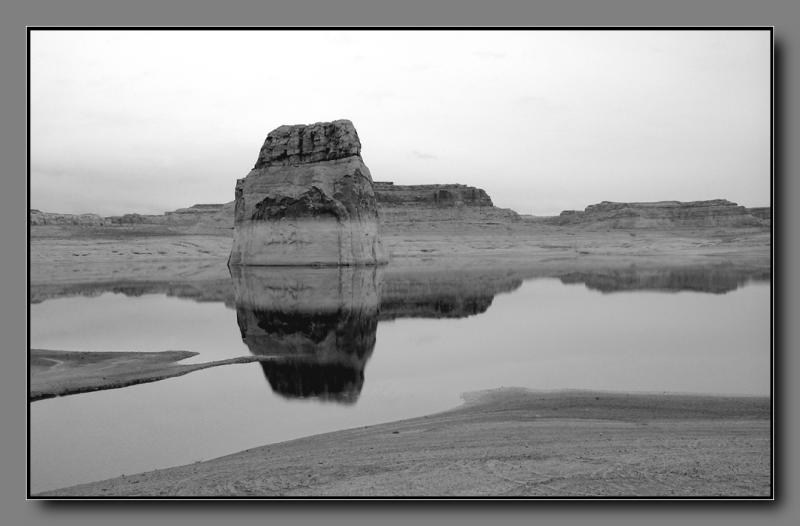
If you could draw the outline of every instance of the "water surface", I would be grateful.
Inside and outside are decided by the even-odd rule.
[[[159,293],[126,294],[97,291],[90,297],[59,297],[31,305],[31,347],[83,351],[158,351],[172,349],[199,351],[192,363],[252,354],[274,354],[282,358],[274,363],[224,366],[154,383],[38,401],[31,405],[30,463],[32,492],[203,460],[257,446],[319,433],[424,415],[457,406],[462,392],[507,386],[541,389],[585,389],[755,395],[770,395],[770,283],[711,269],[582,273],[527,281],[503,275],[480,279],[459,276],[387,275],[380,270],[320,269],[281,271],[263,269],[233,273],[232,299],[200,302]]]

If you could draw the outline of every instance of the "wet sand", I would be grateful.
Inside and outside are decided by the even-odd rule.
[[[761,397],[736,397],[570,391],[542,392],[519,389],[498,389],[465,396],[466,404],[449,411],[418,418],[319,435],[252,449],[212,460],[45,492],[40,497],[174,496],[233,497],[417,496],[422,497],[562,497],[566,496],[655,497],[771,497],[770,399]]]

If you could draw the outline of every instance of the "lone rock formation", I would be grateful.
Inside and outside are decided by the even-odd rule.
[[[386,263],[386,256],[380,239],[378,211],[371,175],[360,155],[361,145],[353,124],[348,120],[338,120],[333,122],[308,125],[281,126],[268,134],[254,167],[246,178],[237,181],[235,195],[234,236],[229,265],[373,265]]]

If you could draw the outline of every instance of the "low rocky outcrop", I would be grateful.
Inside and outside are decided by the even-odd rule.
[[[165,224],[164,215],[146,215],[135,213],[131,213],[118,216],[111,216],[106,218],[110,224],[117,225],[129,225],[152,224]]]
[[[220,204],[197,204],[187,208],[183,208],[161,214],[147,214],[131,213],[115,216],[103,217],[97,214],[66,214],[42,212],[36,209],[29,209],[29,218],[31,226],[54,225],[94,226],[131,225],[205,226],[214,226],[231,230],[233,226],[233,216],[234,202]]]
[[[63,214],[42,212],[36,209],[29,209],[29,221],[31,226],[54,225],[67,225],[90,226],[102,226],[110,223],[108,220],[96,214]]]
[[[182,227],[189,233],[216,233],[220,231],[229,231],[233,229],[234,202],[220,204],[196,204],[190,207],[166,212],[160,215],[151,215],[134,213],[108,217],[106,219],[109,225],[163,225],[171,227]]]
[[[482,207],[492,207],[493,203],[487,193],[482,189],[460,184],[401,185],[396,185],[392,182],[375,181],[374,186],[375,192],[378,203],[383,206],[395,206],[399,205],[414,206],[422,206],[436,208],[442,208],[463,206]]]
[[[766,222],[750,213],[748,209],[730,201],[722,199],[687,202],[671,201],[649,202],[633,202],[629,203],[604,201],[598,204],[588,206],[584,211],[568,210],[553,218],[548,218],[546,222],[558,225],[593,225],[611,228],[656,228],[680,226],[697,227],[748,227],[769,226]]]
[[[392,182],[375,182],[374,187],[382,222],[390,227],[396,224],[430,221],[500,222],[519,221],[519,216],[512,210],[495,207],[489,195],[482,189],[461,184],[397,185]]]
[[[371,175],[360,155],[361,145],[353,124],[346,119],[332,122],[279,127],[268,134],[253,170],[236,184],[233,245],[229,265],[374,265],[386,262],[386,256],[380,239],[378,213]]]
[[[234,206],[232,202],[224,204],[196,204],[187,208],[183,208],[168,212],[164,214],[167,224],[178,225],[189,225],[201,223],[224,221],[229,227],[233,226],[229,219],[232,218]]]

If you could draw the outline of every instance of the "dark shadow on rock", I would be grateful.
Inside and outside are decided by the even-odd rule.
[[[230,269],[233,280],[237,320],[243,340],[253,354],[277,356],[277,360],[262,363],[265,375],[274,391],[287,398],[311,398],[342,403],[354,403],[358,399],[364,380],[364,369],[375,347],[381,286],[382,270],[378,268],[349,267],[327,268],[296,267],[292,268],[235,267]]]
[[[638,291],[642,290],[668,292],[688,291],[718,294],[724,294],[735,290],[751,281],[770,281],[770,269],[742,267],[727,265],[654,268],[641,269],[633,266],[625,268],[591,271],[570,272],[559,276],[563,284],[574,284],[583,283],[588,289],[608,293],[626,291]]]

